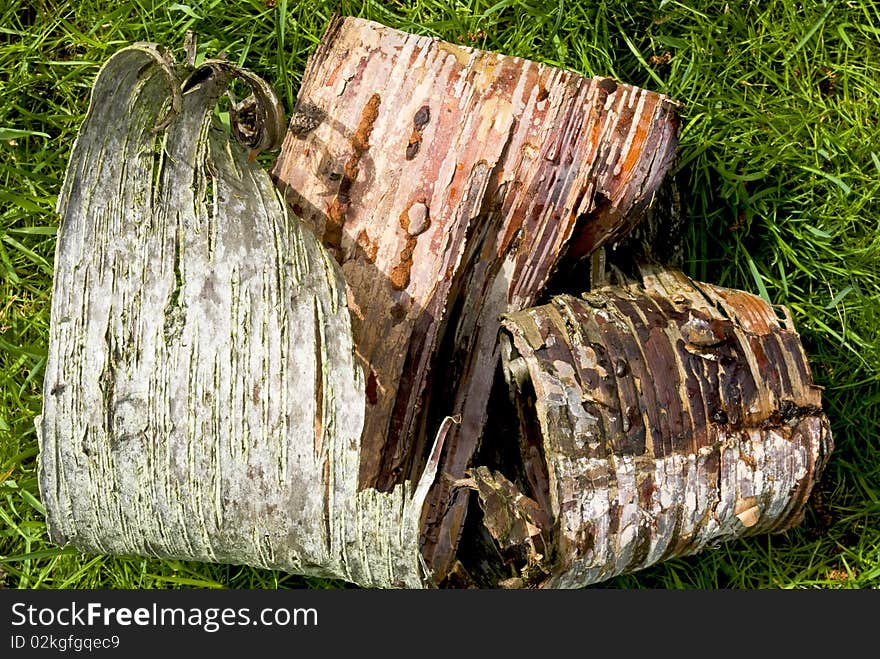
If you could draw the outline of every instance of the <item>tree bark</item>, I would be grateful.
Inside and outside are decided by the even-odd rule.
[[[452,562],[465,517],[467,498],[447,484],[464,475],[480,439],[499,352],[497,340],[500,314],[532,305],[561,261],[571,263],[625,234],[651,199],[674,154],[678,127],[676,104],[664,96],[604,78],[591,79],[529,61],[415,36],[357,18],[334,19],[307,67],[299,92],[297,109],[272,174],[295,209],[339,260],[347,282],[356,348],[366,374],[367,404],[360,465],[360,488],[387,490],[420,476],[443,419],[456,418],[442,445],[441,468],[445,475],[432,487],[423,527],[423,552],[437,582],[443,579]]]
[[[284,131],[283,114],[268,84],[225,61],[209,61],[197,69],[178,67],[154,44],[122,49],[101,68],[63,183],[43,411],[38,420],[40,488],[52,540],[86,551],[237,563],[341,579],[366,587],[428,587],[473,581],[495,586],[579,587],[742,535],[781,530],[796,522],[833,445],[829,426],[790,315],[749,294],[693,281],[673,270],[643,265],[639,280],[604,285],[602,259],[592,261],[593,292],[531,307],[555,275],[622,238],[652,198],[671,160],[677,133],[676,105],[662,96],[600,78],[591,80],[515,58],[463,48],[353,19],[336,19],[311,60],[274,174],[304,223],[292,215],[254,153],[277,146]],[[503,422],[479,445],[500,360],[517,426],[505,434]],[[215,105],[235,76],[251,86],[252,96],[229,107],[233,140],[214,118]],[[649,248],[677,216],[660,217],[635,241]]]
[[[102,67],[93,89],[89,111],[73,149],[58,206],[62,221],[58,239],[43,413],[36,421],[40,445],[40,487],[52,541],[88,552],[130,554],[255,565],[380,587],[427,585],[419,548],[419,524],[423,503],[436,469],[428,468],[423,479],[399,484],[385,493],[357,488],[366,383],[355,359],[341,269],[301,223],[289,215],[268,174],[212,120],[215,103],[233,75],[250,84],[255,96],[233,111],[233,128],[252,151],[274,146],[285,125],[271,90],[256,77],[220,61],[206,63],[181,85],[180,72],[156,45],[141,44],[119,51]]]
[[[781,531],[800,521],[811,490],[833,447],[828,418],[822,413],[820,388],[813,384],[808,363],[788,312],[748,293],[697,282],[676,271],[644,265],[641,281],[603,287],[580,297],[555,296],[549,304],[508,315],[503,323],[504,371],[521,420],[520,455],[523,476],[519,490],[502,475],[482,469],[473,473],[488,527],[502,551],[518,545],[523,580],[547,587],[578,587],[640,569],[664,559],[698,552],[708,544],[753,534]]]

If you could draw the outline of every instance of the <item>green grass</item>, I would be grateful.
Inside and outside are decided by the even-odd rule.
[[[871,0],[840,2],[722,2],[545,1],[377,2],[87,1],[69,5],[41,0],[1,0],[0,11],[0,429],[0,583],[17,588],[236,588],[337,587],[341,584],[245,567],[84,555],[54,547],[47,538],[35,473],[37,445],[33,422],[41,407],[57,217],[54,207],[72,142],[87,106],[89,89],[99,66],[116,50],[136,40],[153,40],[174,47],[181,61],[187,28],[199,34],[199,58],[221,53],[266,77],[280,93],[289,111],[306,61],[333,12],[364,16],[405,30],[529,58],[591,74],[605,74],[679,98],[685,123],[677,172],[688,217],[687,269],[699,279],[753,291],[792,310],[833,424],[836,449],[802,525],[782,534],[742,539],[607,582],[596,587],[723,588],[876,588],[880,583],[880,220],[880,8]]]

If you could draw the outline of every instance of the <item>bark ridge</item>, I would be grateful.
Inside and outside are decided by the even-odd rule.
[[[119,51],[103,66],[93,88],[89,110],[72,152],[58,208],[62,220],[57,251],[43,413],[38,419],[40,486],[52,540],[89,552],[142,555],[255,565],[380,587],[424,585],[426,575],[419,551],[419,520],[431,471],[422,484],[405,482],[386,493],[356,489],[366,386],[354,352],[341,270],[308,229],[289,212],[268,175],[214,119],[214,106],[234,75],[253,88],[248,124],[236,129],[251,151],[275,146],[284,123],[270,88],[257,78],[224,62],[210,62],[195,71],[182,71],[154,44],[139,44]]]
[[[640,282],[603,287],[579,297],[557,296],[548,304],[507,316],[503,324],[504,368],[521,420],[520,446],[525,475],[522,487],[555,523],[545,542],[556,550],[553,557],[544,556],[543,586],[580,587],[669,558],[698,552],[708,544],[754,534],[783,531],[801,520],[810,492],[833,448],[829,422],[821,410],[821,389],[812,382],[809,365],[787,309],[774,308],[752,294],[691,280],[679,271],[645,265]]]

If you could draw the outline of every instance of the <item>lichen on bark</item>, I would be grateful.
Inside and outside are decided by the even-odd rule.
[[[254,565],[380,587],[426,585],[419,547],[419,519],[427,485],[434,477],[430,463],[423,482],[404,482],[389,492],[357,491],[365,382],[354,354],[344,283],[339,267],[308,229],[290,213],[266,172],[248,154],[275,145],[284,125],[271,89],[254,75],[217,60],[192,71],[178,66],[155,44],[139,44],[120,50],[105,63],[95,81],[88,113],[73,148],[58,205],[61,222],[57,247],[43,413],[38,419],[40,489],[52,540],[88,552],[141,555]],[[215,103],[235,75],[255,92],[234,119],[250,120],[235,130],[248,149],[233,141],[214,116]]]

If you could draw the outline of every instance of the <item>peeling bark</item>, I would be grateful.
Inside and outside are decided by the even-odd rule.
[[[388,490],[421,474],[441,421],[449,416],[460,420],[445,439],[441,469],[452,479],[464,477],[486,421],[486,405],[498,356],[499,314],[532,305],[561,259],[571,263],[625,234],[653,195],[674,154],[678,125],[675,103],[663,96],[604,78],[591,79],[529,61],[419,37],[352,17],[333,20],[307,67],[299,93],[298,107],[272,174],[297,212],[316,232],[340,262],[347,282],[357,350],[366,372],[367,403],[359,487]],[[424,554],[438,582],[450,568],[465,515],[467,498],[454,493],[441,478],[432,489],[424,529]]]
[[[288,213],[270,178],[213,120],[214,104],[234,75],[249,84],[254,95],[234,107],[233,130],[251,152],[276,146],[285,123],[270,88],[258,78],[225,62],[209,62],[182,81],[180,71],[156,45],[141,44],[119,51],[102,67],[93,89],[88,114],[73,149],[58,206],[62,221],[58,239],[43,413],[38,419],[40,488],[52,541],[88,552],[143,555],[252,565],[347,580],[367,587],[424,586],[427,578],[419,549],[419,520],[437,461],[417,481],[404,481],[385,493],[357,489],[366,384],[355,358],[342,273],[311,232]]]
[[[820,388],[813,384],[808,363],[786,308],[770,306],[754,295],[691,280],[678,271],[644,266],[640,283],[603,287],[581,297],[555,296],[549,304],[508,315],[503,324],[504,372],[521,417],[521,456],[526,476],[521,486],[553,521],[553,559],[543,558],[540,586],[580,587],[671,558],[697,552],[708,544],[753,534],[783,531],[800,521],[810,492],[833,447],[828,418],[822,413]],[[507,515],[523,514],[530,507],[517,504]],[[509,542],[489,525],[500,546]],[[490,520],[500,515],[483,503]],[[517,498],[508,491],[507,502]]]
[[[604,247],[619,242],[653,197],[673,155],[677,130],[674,102],[604,78],[590,80],[523,60],[459,47],[354,19],[335,19],[311,60],[274,174],[302,223],[252,156],[278,146],[284,132],[283,112],[266,82],[222,60],[180,68],[155,44],[138,44],[113,55],[98,75],[62,188],[43,414],[37,420],[40,488],[52,541],[87,551],[245,564],[349,581],[365,587],[499,586],[579,587],[740,536],[782,530],[796,523],[834,442],[790,314],[749,294],[693,281],[675,270],[642,265],[639,281],[604,284]],[[510,391],[511,419],[510,448],[496,432],[475,459],[499,362]],[[595,290],[581,298],[563,295],[530,309],[555,274],[587,263]],[[234,76],[248,84],[253,95],[230,108],[233,139],[214,121],[214,106]],[[644,255],[681,220],[675,212],[654,217],[630,242]],[[463,552],[459,543],[465,524],[476,532]]]

